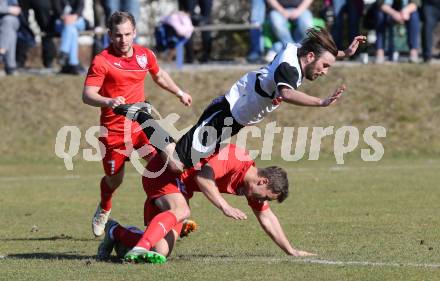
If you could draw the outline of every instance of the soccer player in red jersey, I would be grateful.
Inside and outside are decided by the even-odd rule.
[[[194,192],[202,192],[226,216],[238,220],[248,219],[246,215],[240,210],[231,206],[220,194],[223,193],[246,197],[248,202],[263,229],[271,238],[286,254],[294,256],[308,256],[314,254],[294,249],[288,240],[275,214],[271,211],[268,201],[275,200],[281,202],[285,200],[288,195],[288,181],[286,172],[278,167],[256,168],[254,162],[244,149],[229,144],[213,156],[204,164],[199,163],[196,167],[186,170],[178,179],[174,173],[168,171],[155,178],[143,177],[143,184],[147,197],[144,207],[144,216],[146,228],[143,234],[131,231],[112,220],[108,222],[105,237],[98,250],[98,258],[105,259],[109,257],[116,242],[122,243],[128,247],[133,247],[124,257],[126,261],[158,263],[164,263],[174,244],[183,222],[190,214],[190,209],[187,201],[192,197]],[[153,172],[160,170],[163,166],[160,156],[156,155],[147,165],[147,170]]]
[[[116,106],[127,103],[136,103],[143,102],[145,98],[144,89],[144,80],[148,73],[156,84],[176,96],[186,106],[191,105],[192,100],[191,96],[180,89],[166,72],[159,68],[154,53],[150,50],[141,46],[132,44],[137,32],[134,18],[131,14],[123,12],[115,12],[109,19],[108,25],[111,42],[110,46],[93,59],[86,78],[83,93],[83,102],[89,105],[101,108],[100,124],[107,130],[100,140],[105,145],[105,155],[103,159],[103,163],[105,174],[100,183],[101,199],[92,221],[92,228],[95,236],[101,236],[104,232],[104,228],[111,210],[111,201],[112,195],[122,182],[124,174],[124,163],[128,157],[120,152],[132,149],[147,148],[149,141],[137,124],[125,121],[125,117],[114,114],[112,110]],[[150,146],[150,152],[154,149]]]

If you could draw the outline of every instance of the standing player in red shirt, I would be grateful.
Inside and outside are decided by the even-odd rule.
[[[246,215],[240,210],[231,206],[220,194],[223,193],[246,197],[248,202],[263,229],[271,238],[286,254],[294,256],[309,256],[314,254],[294,249],[288,240],[275,214],[271,211],[268,201],[275,200],[282,202],[288,195],[288,183],[286,171],[278,167],[256,168],[254,163],[245,150],[230,144],[211,157],[201,168],[200,163],[194,168],[187,170],[178,178],[170,171],[164,173],[155,179],[143,177],[143,184],[147,197],[144,207],[144,217],[147,227],[144,233],[130,231],[112,220],[108,222],[105,237],[98,249],[98,258],[105,259],[110,256],[116,241],[131,249],[125,256],[125,260],[138,262],[163,263],[167,261],[165,255],[169,255],[181,229],[182,223],[190,214],[190,209],[187,201],[192,197],[194,192],[203,192],[208,199],[228,217],[238,220],[247,219]],[[160,156],[156,155],[147,165],[147,170],[153,172],[160,170],[163,166]]]
[[[112,108],[122,104],[143,102],[145,98],[144,89],[144,79],[149,72],[153,80],[157,85],[173,94],[186,106],[191,105],[192,100],[190,95],[182,91],[165,71],[159,68],[154,53],[150,50],[141,46],[132,44],[137,32],[134,18],[131,14],[124,12],[115,12],[109,19],[108,25],[111,42],[110,46],[94,58],[88,72],[83,92],[83,102],[89,105],[101,108],[100,126],[105,127],[107,132],[99,139],[105,146],[106,151],[103,160],[105,175],[100,182],[101,196],[101,201],[92,220],[92,228],[95,236],[101,236],[104,232],[104,228],[111,210],[111,201],[112,195],[122,182],[124,174],[124,162],[128,157],[117,151],[132,148],[137,149],[145,146],[149,141],[137,124],[125,121],[125,117],[114,114]]]

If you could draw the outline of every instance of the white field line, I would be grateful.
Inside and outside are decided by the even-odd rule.
[[[228,263],[232,262],[236,263],[243,262],[256,262],[277,263],[281,262],[286,263],[317,264],[327,265],[332,266],[354,266],[377,267],[405,267],[428,268],[440,268],[440,264],[407,263],[389,262],[381,262],[359,261],[335,261],[331,260],[292,258],[277,258],[259,257],[247,258],[219,257],[205,257],[201,258],[195,257],[191,257],[187,259],[194,260],[198,260],[205,263]]]
[[[20,176],[6,177],[2,177],[0,178],[0,182],[11,182],[18,181],[39,180],[44,181],[57,180],[74,180],[79,179],[82,177],[78,175],[59,175],[61,176],[53,175],[33,175],[31,176]]]
[[[286,169],[290,171],[301,172],[312,172],[323,171],[338,172],[357,171],[380,170],[399,170],[406,169],[410,170],[417,169],[440,169],[440,165],[436,162],[431,163],[414,165],[378,165],[369,167],[343,166],[335,166],[327,168],[314,168],[294,167],[290,167]],[[0,177],[0,182],[4,182],[25,181],[32,180],[36,181],[41,180],[41,181],[60,180],[75,180],[89,178],[96,178],[104,176],[101,174],[71,175],[70,175],[40,175],[18,176],[6,177],[4,176]],[[125,176],[130,177],[136,177],[141,175],[133,172],[134,173],[126,173]]]
[[[197,261],[202,262],[206,264],[230,263],[251,262],[278,263],[282,262],[283,263],[310,264],[316,264],[332,266],[352,266],[375,267],[394,267],[405,268],[403,267],[412,268],[429,268],[440,269],[440,264],[407,263],[387,262],[352,261],[339,261],[327,260],[300,258],[277,258],[261,257],[245,258],[235,257],[237,258],[229,257],[202,257],[193,256],[189,257],[177,257],[174,259]],[[9,256],[0,256],[0,259],[7,259]]]

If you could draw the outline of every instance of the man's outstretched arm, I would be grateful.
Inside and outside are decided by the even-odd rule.
[[[361,36],[356,36],[353,40],[353,41],[346,50],[343,51],[339,50],[337,56],[337,58],[342,58],[349,57],[353,56],[356,52],[360,44],[362,44],[366,42],[367,37],[365,36],[359,35]]]
[[[260,224],[264,230],[269,236],[285,253],[289,255],[302,257],[305,256],[309,256],[316,255],[311,253],[299,250],[294,249],[291,245],[286,236],[280,224],[278,219],[271,209],[267,209],[263,211],[258,211],[254,210],[254,214],[255,214]]]
[[[209,164],[205,164],[197,174],[195,177],[195,181],[197,184],[200,190],[209,200],[215,206],[222,211],[225,216],[230,217],[234,219],[240,220],[247,219],[247,216],[240,210],[232,207],[221,195],[215,182],[215,176],[213,171]]]
[[[309,106],[322,107],[326,107],[335,103],[339,99],[346,88],[344,84],[343,86],[338,87],[333,94],[324,99],[312,96],[297,90],[291,88],[286,86],[280,86],[279,89],[281,96],[282,101],[293,104],[301,106]]]

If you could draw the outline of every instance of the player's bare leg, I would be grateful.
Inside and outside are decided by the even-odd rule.
[[[151,220],[142,237],[137,243],[135,247],[126,254],[124,258],[127,261],[137,262],[142,261],[152,263],[162,263],[166,262],[166,257],[150,250],[173,229],[176,225],[189,217],[190,213],[190,209],[184,197],[181,193],[173,193],[171,194],[164,195],[154,201],[155,203],[162,211]]]
[[[170,256],[170,255],[179,236],[175,230],[174,229],[170,231],[169,231],[167,235],[162,239],[158,242],[156,244],[153,249],[156,252],[162,255],[167,257]]]
[[[159,152],[161,157],[164,162],[165,163],[169,162],[168,163],[167,165],[169,170],[173,172],[175,174],[180,174],[184,171],[184,166],[182,162],[178,159],[175,149],[176,145],[177,144],[173,142],[173,143],[168,144],[163,151]]]
[[[107,175],[102,178],[101,183],[101,200],[92,219],[92,231],[95,236],[98,237],[103,235],[105,230],[105,226],[108,220],[109,216],[111,212],[111,201],[112,195],[116,189],[120,186],[123,180],[124,174],[124,168],[121,168],[119,172],[113,175]]]

